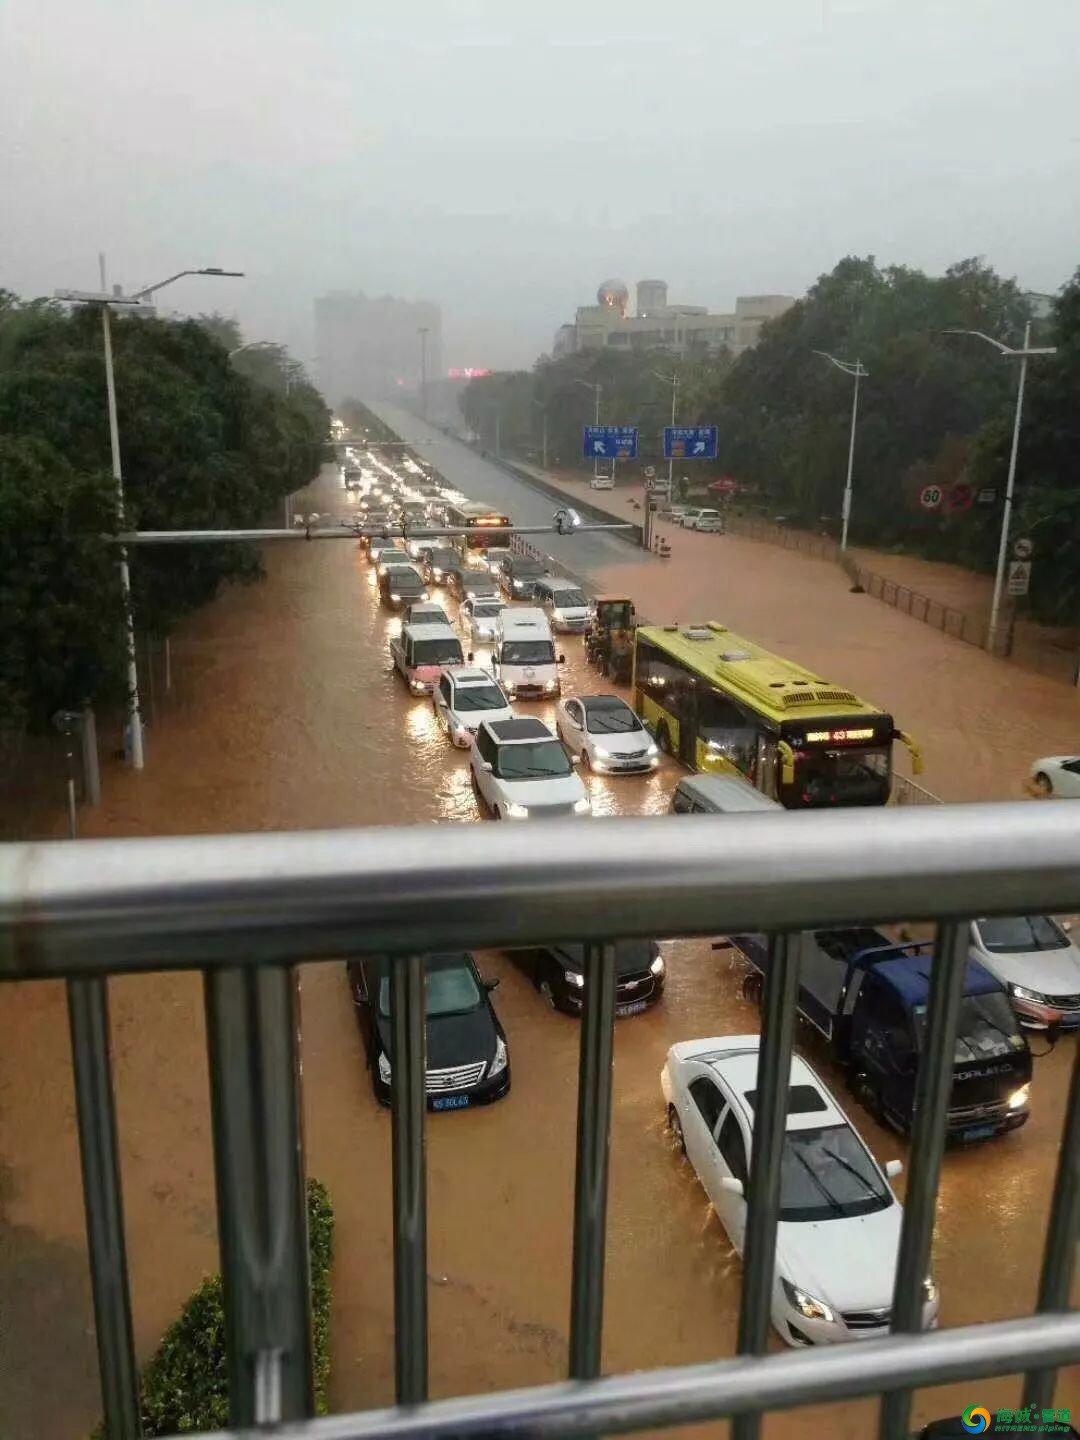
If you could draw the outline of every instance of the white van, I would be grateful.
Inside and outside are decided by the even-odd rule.
[[[553,629],[557,632],[581,633],[588,628],[591,614],[588,599],[576,583],[565,578],[547,576],[537,581],[535,585],[535,599],[539,602]]]
[[[733,775],[709,775],[696,773],[680,780],[672,797],[671,809],[675,814],[780,812],[784,809],[778,802],[765,795],[744,779]]]
[[[546,616],[542,610],[530,607],[513,608],[507,607],[499,614],[492,660],[492,669],[509,697],[548,697],[558,695],[561,691],[558,667],[566,657],[556,654],[551,630]]]

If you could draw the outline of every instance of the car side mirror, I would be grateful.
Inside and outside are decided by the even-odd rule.
[[[466,657],[469,662],[472,662],[474,659],[474,654],[472,651],[468,651]]]
[[[722,1177],[720,1181],[721,1189],[730,1194],[740,1196],[744,1196],[744,1187],[742,1181],[733,1177]]]
[[[904,1162],[900,1159],[892,1159],[886,1162],[884,1169],[886,1177],[890,1179],[895,1179],[904,1171]]]
[[[484,989],[489,993],[497,989],[500,983],[500,977],[492,977],[484,980]]]
[[[558,657],[558,664],[566,664],[566,658],[564,654],[560,654]]]

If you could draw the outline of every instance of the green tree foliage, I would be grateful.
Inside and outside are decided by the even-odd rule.
[[[17,686],[24,714],[39,724],[56,705],[111,697],[115,687],[115,642],[109,598],[116,586],[101,581],[117,551],[100,537],[117,526],[112,514],[107,524],[80,498],[100,491],[100,478],[111,474],[100,313],[91,310],[65,311],[45,301],[21,305],[7,292],[0,292],[0,433],[19,448],[6,450],[0,470],[0,490],[5,494],[29,484],[42,493],[8,509],[4,538],[12,564],[4,568],[13,599],[0,620],[0,655],[18,656],[20,634],[36,630],[56,648],[5,682]],[[245,378],[230,361],[227,348],[204,323],[115,316],[112,326],[127,526],[148,529],[218,529],[263,524],[283,495],[304,485],[318,472],[330,414],[302,374],[296,384],[274,388]],[[137,629],[164,635],[181,615],[213,598],[225,581],[255,579],[261,572],[255,547],[228,545],[138,551],[131,563]],[[81,565],[68,568],[66,585],[35,590],[30,556],[49,550],[49,515],[53,515],[58,553],[70,556],[74,544]],[[50,596],[67,595],[69,610],[98,611],[101,623],[75,627]],[[35,443],[60,460],[63,483],[42,464]],[[23,606],[37,593],[40,613],[32,616]],[[58,696],[56,680],[63,676],[73,691]]]
[[[188,1301],[176,1322],[169,1328],[143,1374],[141,1382],[143,1434],[148,1437],[225,1429],[228,1424],[228,1390],[224,1299],[221,1275],[207,1277]],[[332,1262],[334,1215],[328,1192],[320,1182],[309,1179],[307,1189],[312,1311],[312,1336],[317,1414],[326,1413],[329,1360],[330,1271]]]

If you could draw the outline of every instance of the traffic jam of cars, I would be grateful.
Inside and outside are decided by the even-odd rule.
[[[630,791],[661,770],[665,807],[677,815],[780,809],[737,776],[692,775],[661,755],[655,736],[624,697],[597,684],[596,693],[566,694],[566,645],[579,643],[592,664],[596,607],[578,581],[553,573],[554,563],[499,533],[488,546],[464,537],[409,538],[408,530],[452,528],[454,507],[469,503],[427,465],[408,455],[391,463],[363,448],[347,454],[342,476],[357,520],[388,533],[359,541],[381,604],[389,613],[388,656],[411,705],[430,705],[435,726],[453,750],[467,752],[467,776],[480,820],[510,822],[597,817],[592,787],[612,779]],[[864,1339],[887,1333],[903,1211],[890,1183],[904,1168],[899,1158],[879,1165],[840,1102],[806,1060],[794,1055],[789,1083],[771,1319],[779,1340],[796,1347]],[[946,1133],[958,1145],[982,1142],[1022,1127],[1030,1116],[1033,1061],[1027,1035],[1080,1029],[1080,953],[1065,921],[1038,915],[972,921]],[[911,1130],[933,962],[932,944],[866,928],[808,932],[799,938],[799,1016],[810,1046],[845,1079],[851,1101],[899,1138]],[[692,1170],[737,1254],[744,1243],[760,1037],[754,1034],[709,1035],[671,1044],[657,1084],[669,1142]],[[426,962],[427,1102],[432,1111],[465,1110],[505,1098],[511,1090],[511,1043],[492,1000],[499,979],[486,977],[476,956],[465,952],[430,955]],[[388,1106],[392,1089],[390,961],[371,956],[348,963],[348,980],[376,1100]],[[580,1018],[588,981],[585,945],[560,943],[506,954],[551,1011]],[[622,1020],[661,1005],[670,977],[662,939],[614,942],[615,1013]],[[742,969],[744,998],[760,1005],[771,954],[763,933],[717,938]],[[1036,766],[1048,791],[1069,794],[1071,759],[1059,757]],[[931,1274],[923,1280],[923,1327],[938,1324],[938,1285]],[[709,513],[695,516],[696,529],[713,529]]]

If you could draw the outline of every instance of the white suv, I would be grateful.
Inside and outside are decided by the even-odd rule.
[[[685,529],[723,533],[724,529],[723,517],[716,509],[697,509],[688,511],[683,515],[681,523]]]
[[[434,687],[432,701],[437,720],[457,748],[470,748],[482,721],[500,721],[514,718],[510,703],[499,684],[487,670],[477,667],[450,666],[444,669]]]
[[[591,805],[586,789],[561,741],[540,720],[530,717],[496,721],[482,720],[470,756],[471,777],[482,809],[499,819],[551,818],[590,815]]]

